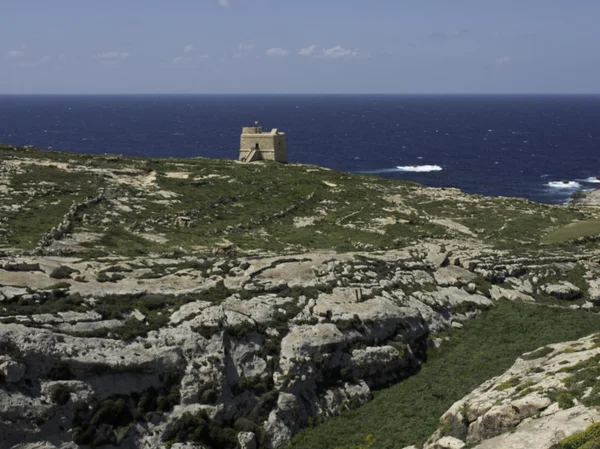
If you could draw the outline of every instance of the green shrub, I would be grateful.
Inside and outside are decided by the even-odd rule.
[[[491,298],[491,290],[492,284],[481,276],[479,276],[471,280],[471,283],[475,284],[478,290],[485,296],[489,298]]]
[[[547,392],[547,396],[554,402],[557,402],[561,409],[566,409],[570,408],[574,406],[574,400],[575,398],[570,392],[562,390],[555,390]]]
[[[69,365],[63,362],[59,362],[54,366],[51,369],[48,375],[49,379],[58,381],[63,380],[70,380],[74,377],[70,369]]]
[[[63,281],[61,282],[56,283],[44,288],[43,290],[52,290],[54,294],[55,289],[56,290],[66,289],[70,289],[71,285],[70,283]]]
[[[554,349],[546,346],[530,353],[522,356],[520,357],[524,360],[532,360],[544,357],[554,351]]]
[[[97,282],[103,283],[107,282],[116,283],[117,281],[125,279],[125,276],[119,273],[114,273],[110,275],[109,276],[106,272],[102,271],[103,272],[100,272],[97,278]]]
[[[52,386],[50,390],[50,399],[55,403],[61,405],[65,405],[70,399],[70,392],[69,388],[62,384],[58,384]]]
[[[520,378],[518,377],[514,377],[510,379],[509,380],[502,383],[495,388],[495,390],[501,391],[518,386],[520,382]]]
[[[559,449],[593,449],[595,445],[600,445],[600,423],[593,423],[585,431],[576,433],[562,440],[559,445]]]
[[[76,273],[79,274],[80,272],[67,266],[60,266],[52,271],[50,275],[51,278],[56,279],[70,279],[72,274]]]
[[[78,407],[73,423],[74,427],[73,436],[73,441],[77,444],[83,445],[89,444],[95,447],[108,444],[117,445],[120,440],[125,437],[130,425],[133,421],[133,415],[127,403],[127,398],[121,397],[117,397],[92,404],[91,411],[89,407]],[[103,433],[99,429],[104,429]],[[125,429],[125,431],[120,431],[120,429]]]
[[[213,422],[203,410],[196,414],[186,413],[173,425],[163,435],[163,441],[167,445],[171,445],[176,442],[192,442],[204,445],[211,449],[238,449],[237,432],[234,428],[220,426]]]

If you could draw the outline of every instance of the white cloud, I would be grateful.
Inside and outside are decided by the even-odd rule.
[[[429,34],[429,37],[435,39],[449,39],[459,37],[467,34],[471,31],[470,30],[466,28],[461,28],[461,29],[450,31],[442,31],[434,32]]]
[[[500,57],[496,58],[495,63],[498,65],[503,65],[507,64],[511,62],[511,58],[508,56],[502,56],[504,57]]]
[[[229,8],[230,4],[229,0],[218,0],[218,5],[225,8]]]
[[[8,57],[11,58],[21,58],[25,56],[25,52],[21,50],[12,50],[8,51]]]
[[[289,50],[281,48],[271,48],[266,51],[266,55],[270,57],[281,57],[286,56],[289,54]]]
[[[189,44],[184,47],[184,52],[188,53],[193,51],[194,49],[193,45]]]
[[[254,49],[254,45],[252,44],[246,44],[242,43],[238,45],[238,50],[234,53],[233,57],[236,58],[240,58],[246,56]]]
[[[200,54],[198,55],[194,54],[187,56],[177,56],[172,59],[172,64],[175,65],[190,67],[194,67],[201,63],[210,58],[210,55],[206,54]]]
[[[311,45],[307,47],[300,49],[298,53],[301,56],[309,56],[314,54],[316,50],[316,45]]]
[[[29,68],[41,66],[41,65],[45,64],[51,60],[50,56],[45,55],[39,59],[38,60],[20,63],[18,65],[21,67],[25,67]]]
[[[324,49],[319,55],[320,57],[325,58],[332,59],[346,57],[351,57],[358,56],[359,52],[354,50],[347,49],[339,45],[328,49]]]
[[[107,61],[111,61],[124,60],[130,57],[130,53],[128,52],[101,52],[94,57],[97,59]]]

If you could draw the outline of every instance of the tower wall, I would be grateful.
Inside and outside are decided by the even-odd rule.
[[[269,133],[263,133],[260,127],[243,127],[241,136],[239,160],[249,162],[259,160],[270,160],[287,163],[287,152],[285,134],[281,133],[274,129]]]

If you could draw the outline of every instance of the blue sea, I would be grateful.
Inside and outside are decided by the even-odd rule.
[[[109,153],[138,156],[237,158],[241,127],[259,120],[264,129],[277,128],[286,133],[290,162],[310,163],[354,173],[372,173],[383,177],[412,180],[431,186],[456,187],[470,193],[497,196],[518,196],[545,203],[564,203],[575,190],[600,187],[596,178],[600,173],[600,96],[450,96],[332,95],[197,95],[193,96],[0,96],[0,142],[87,153]]]

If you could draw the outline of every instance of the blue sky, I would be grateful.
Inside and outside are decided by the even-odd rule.
[[[168,0],[0,0],[0,93],[470,93],[600,93],[600,1],[594,0]]]

